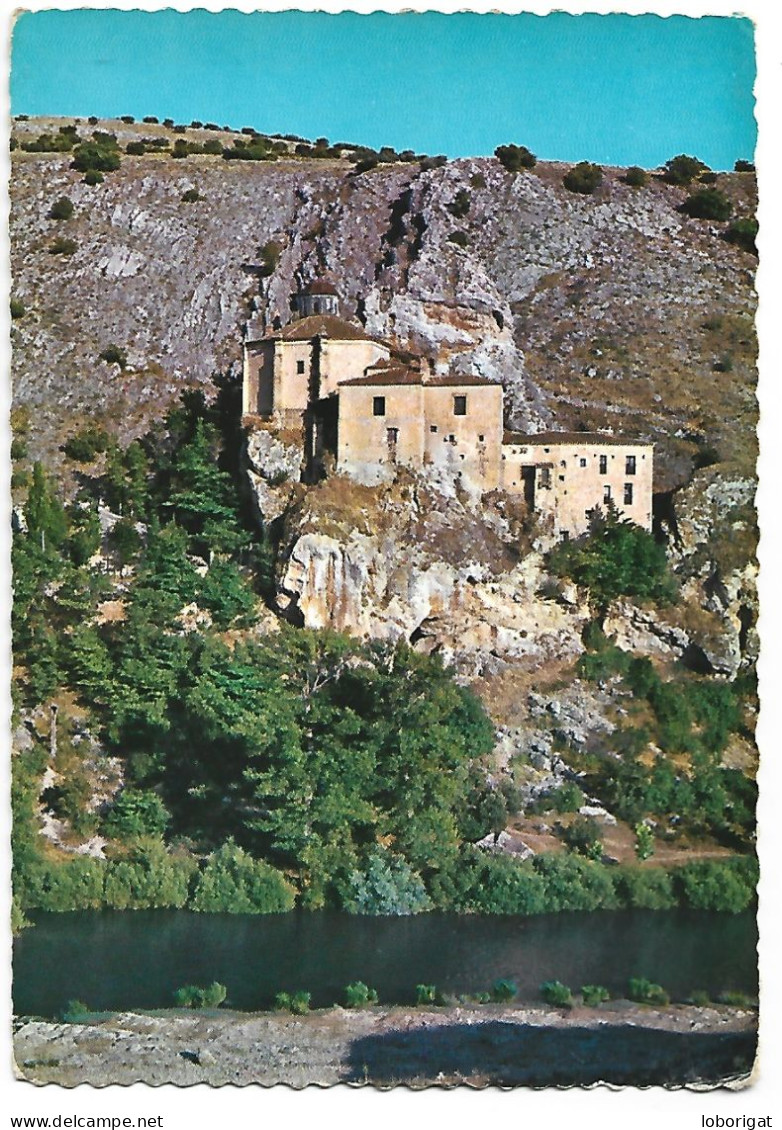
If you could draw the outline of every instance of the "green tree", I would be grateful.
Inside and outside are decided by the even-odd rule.
[[[728,220],[732,212],[732,204],[728,197],[717,188],[704,188],[690,195],[680,207],[681,211],[694,218],[722,221]]]
[[[550,554],[549,567],[555,576],[569,576],[579,585],[589,589],[590,600],[599,612],[604,612],[613,600],[622,595],[668,603],[675,597],[675,586],[668,569],[665,552],[645,530],[629,521],[620,519],[615,507],[610,507],[604,516],[598,509],[593,515],[588,532],[580,537],[559,544]]]
[[[636,856],[640,861],[644,861],[652,856],[655,848],[653,832],[649,826],[639,821],[635,826],[634,830],[635,836],[635,852]]]
[[[191,437],[179,447],[169,500],[166,505],[175,519],[191,536],[195,549],[208,558],[215,552],[230,554],[246,543],[247,538],[239,520],[231,477],[218,467],[216,457],[218,442],[216,430],[202,419],[198,419]]]
[[[648,182],[648,174],[643,168],[636,166],[631,166],[626,171],[624,178],[625,183],[630,186],[636,188],[644,187]]]
[[[117,364],[121,371],[125,369],[128,363],[126,351],[117,344],[111,343],[106,346],[99,354],[99,358],[111,364]]]
[[[62,449],[69,458],[77,462],[86,463],[92,462],[97,455],[105,451],[109,445],[109,436],[104,429],[93,425],[89,425],[72,436],[65,442]]]
[[[677,904],[677,898],[670,873],[660,867],[643,868],[636,865],[625,865],[618,870],[617,883],[620,896],[623,902],[630,907],[655,910],[673,909]]]
[[[123,517],[117,520],[109,532],[107,540],[110,547],[120,568],[124,568],[138,553],[141,543],[141,538],[132,519]]]
[[[292,909],[295,899],[294,889],[281,873],[263,861],[254,859],[229,839],[209,857],[206,867],[199,877],[190,905],[194,911],[263,914],[284,912]]]
[[[431,905],[423,882],[403,858],[381,848],[376,848],[370,854],[365,871],[354,871],[349,880],[349,894],[346,900],[346,907],[351,913],[381,916],[401,916],[415,914],[430,909]]]
[[[456,218],[462,218],[468,215],[471,207],[471,198],[469,193],[466,189],[462,188],[457,191],[454,198],[447,206],[448,211]]]
[[[224,629],[235,623],[246,628],[255,621],[255,606],[256,602],[253,592],[233,562],[218,559],[213,562],[199,586],[198,603],[210,611],[214,622],[218,628]]]
[[[537,158],[527,147],[510,144],[497,147],[495,151],[495,155],[502,166],[511,173],[516,173],[524,169],[534,168],[537,162]]]
[[[600,166],[583,160],[569,170],[563,177],[563,186],[570,191],[584,195],[591,195],[602,182],[603,171]]]
[[[562,829],[561,836],[566,845],[572,852],[590,859],[597,860],[601,859],[603,854],[602,833],[599,825],[592,817],[579,817]]]
[[[104,830],[110,836],[125,840],[136,839],[149,836],[162,836],[170,822],[170,815],[157,794],[150,790],[141,790],[125,787],[114,799],[112,806],[104,820]]]
[[[48,214],[49,218],[60,221],[65,220],[69,220],[74,215],[74,206],[70,198],[63,196],[55,200],[51,206]]]
[[[55,549],[62,545],[67,534],[67,523],[64,510],[56,496],[52,485],[41,463],[37,460],[33,466],[32,482],[25,507],[25,515],[29,536],[40,542],[41,548],[44,552],[47,548]]]
[[[121,158],[115,139],[113,145],[106,139],[106,135],[100,135],[105,139],[100,142],[95,141],[82,143],[74,150],[72,166],[79,171],[86,173],[91,171],[108,172],[117,170],[120,166]]]
[[[750,857],[740,857],[730,860],[707,860],[690,863],[674,870],[676,880],[681,886],[683,898],[692,909],[738,913],[750,906],[755,899],[758,874],[756,861]]]
[[[668,160],[664,167],[664,179],[669,183],[682,186],[688,185],[694,180],[699,178],[702,174],[710,171],[708,166],[696,157],[681,154]]]
[[[756,241],[759,228],[758,222],[755,218],[743,217],[735,220],[728,228],[724,234],[725,240],[754,255],[758,254]]]
[[[191,880],[197,865],[191,856],[169,854],[160,839],[150,838],[135,840],[129,849],[127,857],[108,863],[106,867],[104,894],[105,904],[115,909],[169,908],[182,908],[187,902]]]

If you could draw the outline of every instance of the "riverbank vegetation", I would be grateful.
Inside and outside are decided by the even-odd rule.
[[[726,990],[713,997],[703,989],[695,989],[685,994],[672,996],[665,988],[643,976],[629,977],[624,990],[611,991],[603,985],[585,984],[576,990],[558,980],[547,980],[539,986],[537,997],[548,1006],[569,1011],[578,1007],[597,1008],[610,1002],[626,1001],[638,1005],[665,1008],[672,1005],[691,1005],[701,1009],[718,1006],[747,1010],[757,1008],[757,998],[736,990]],[[435,985],[417,985],[413,993],[402,992],[380,998],[378,992],[360,980],[345,986],[342,1000],[333,1002],[332,1009],[364,1010],[379,1006],[383,1008],[410,1005],[424,1009],[446,1009],[494,1005],[508,1006],[513,1004],[528,1007],[536,997],[521,994],[516,982],[499,977],[487,988],[458,992],[438,989]],[[214,1011],[224,1005],[235,1013],[227,986],[214,980],[209,986],[185,985],[172,993],[173,1009],[204,1010]],[[303,989],[277,991],[265,1004],[276,1012],[288,1012],[301,1017],[315,1008],[328,1011],[328,1006],[312,1004],[313,993]],[[59,1015],[63,1021],[80,1023],[112,1013],[94,1012],[84,1001],[70,1000]]]

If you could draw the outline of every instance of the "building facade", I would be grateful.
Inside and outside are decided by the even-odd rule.
[[[498,489],[524,499],[528,509],[546,518],[555,532],[576,536],[588,528],[591,511],[613,504],[621,515],[650,531],[652,518],[653,444],[601,433],[551,432],[525,435],[503,432],[503,390],[501,384],[471,375],[435,375],[424,361],[392,355],[392,347],[339,316],[338,297],[330,283],[314,283],[297,297],[298,316],[285,327],[261,334],[250,330],[244,342],[243,413],[248,426],[259,418],[301,435],[309,475],[316,478],[329,455],[336,463],[336,470],[369,484],[391,479],[401,466],[414,470],[431,468],[481,494]]]
[[[598,507],[604,510],[612,503],[621,515],[649,531],[652,527],[653,445],[628,438],[598,433],[547,432],[530,435],[506,433],[502,448],[501,487],[509,493],[523,495],[529,509],[550,517],[556,532],[565,532],[577,536],[588,528],[591,512]]]

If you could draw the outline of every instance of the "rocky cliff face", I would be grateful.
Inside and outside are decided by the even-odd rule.
[[[393,484],[374,488],[360,487],[339,476],[311,489],[284,514],[278,574],[278,606],[288,618],[312,628],[331,628],[367,638],[409,641],[420,650],[437,650],[464,670],[479,675],[508,659],[536,663],[580,653],[579,630],[587,611],[540,597],[541,555],[533,551],[520,558],[514,546],[513,524],[503,512],[502,502],[480,506],[464,496],[444,495],[420,476],[406,475]]]
[[[686,218],[676,210],[687,192],[653,179],[647,188],[632,189],[611,169],[594,197],[579,197],[562,188],[563,165],[541,164],[532,172],[509,175],[494,158],[460,160],[424,172],[418,164],[387,165],[356,176],[347,161],[299,159],[257,164],[198,155],[179,161],[160,153],[128,158],[99,186],[86,186],[66,155],[25,153],[13,152],[11,195],[13,294],[24,302],[25,314],[13,323],[15,401],[35,409],[31,452],[52,457],[63,438],[87,414],[103,415],[126,435],[142,430],[187,384],[209,386],[213,372],[238,364],[242,326],[250,316],[289,318],[291,290],[325,270],[339,283],[344,312],[402,347],[426,354],[438,369],[475,372],[503,380],[509,423],[516,427],[613,427],[650,437],[658,442],[658,490],[669,490],[687,481],[698,445],[716,446],[719,457],[751,475],[755,449],[753,257],[722,240],[725,226]],[[737,216],[754,211],[754,176],[721,173],[717,185],[732,198]],[[64,194],[74,202],[74,217],[64,222],[48,218],[51,203]],[[261,248],[273,239],[281,250],[271,276],[259,271]],[[125,371],[98,358],[109,342],[128,351]],[[101,124],[119,131],[121,143],[163,127]],[[73,255],[50,253],[57,235],[76,241]],[[20,135],[48,124],[31,122],[17,125]],[[183,192],[195,187],[202,199],[186,204]],[[466,192],[467,210],[454,206],[458,192]]]

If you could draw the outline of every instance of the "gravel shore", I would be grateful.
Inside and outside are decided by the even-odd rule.
[[[16,1023],[14,1050],[18,1077],[36,1084],[53,1083],[61,1086],[131,1084],[289,1085],[299,1089],[310,1084],[430,1085],[581,1086],[602,1082],[628,1086],[740,1086],[748,1081],[755,1060],[757,1017],[754,1011],[723,1007],[673,1006],[661,1009],[614,1002],[596,1009],[578,1008],[569,1012],[521,1005],[417,1009],[381,1006],[363,1010],[324,1009],[299,1018],[283,1013],[173,1012],[150,1014],[123,1013],[97,1017],[85,1023],[61,1023],[21,1017]]]

